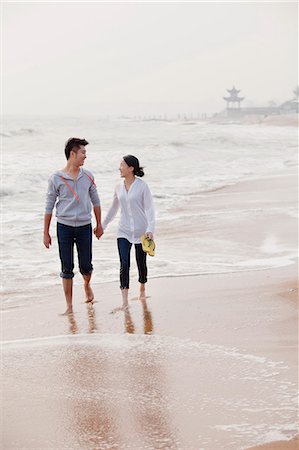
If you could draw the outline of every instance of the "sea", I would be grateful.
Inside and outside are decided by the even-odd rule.
[[[63,117],[21,117],[11,116],[4,119],[1,132],[2,156],[1,207],[2,296],[4,302],[21,302],[30,292],[51,287],[61,283],[59,276],[60,269],[54,216],[51,224],[52,246],[48,251],[43,245],[43,219],[48,179],[53,172],[65,166],[64,143],[70,137],[80,137],[89,140],[85,167],[93,172],[100,196],[103,217],[110,206],[115,185],[120,181],[118,168],[122,156],[129,153],[138,157],[145,172],[144,180],[148,183],[154,198],[157,220],[155,236],[156,244],[156,256],[149,260],[149,279],[154,277],[195,275],[265,269],[293,263],[296,256],[295,249],[285,248],[279,253],[265,255],[263,248],[237,244],[232,240],[217,246],[207,244],[200,232],[201,228],[209,225],[209,219],[221,220],[216,211],[197,209],[196,200],[212,192],[245,180],[254,180],[280,174],[298,163],[297,158],[298,133],[295,127],[285,127],[254,125],[241,125],[230,123],[213,123],[197,120],[165,120],[133,118]],[[118,280],[119,265],[116,244],[116,234],[118,219],[116,217],[99,241],[93,240],[93,284]],[[81,282],[76,263],[75,285]],[[132,279],[137,277],[136,265],[132,264]],[[295,211],[287,209],[286,214],[295,215]],[[231,214],[227,208],[222,214]]]

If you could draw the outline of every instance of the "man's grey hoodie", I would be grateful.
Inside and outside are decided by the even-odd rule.
[[[81,168],[76,181],[75,181],[66,173],[62,171],[55,172],[49,179],[48,186],[45,214],[51,214],[56,202],[56,216],[59,223],[71,226],[82,226],[91,223],[91,217],[92,205],[94,207],[100,205],[100,201],[95,183],[93,174],[85,169]]]

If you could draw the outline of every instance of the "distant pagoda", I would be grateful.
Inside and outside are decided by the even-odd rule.
[[[240,109],[240,105],[241,101],[243,101],[245,97],[238,97],[240,90],[237,90],[234,85],[233,88],[230,90],[227,89],[227,92],[231,95],[228,97],[223,97],[224,101],[225,99],[227,103],[227,109]]]

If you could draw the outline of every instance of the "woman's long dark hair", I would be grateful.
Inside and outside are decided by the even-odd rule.
[[[129,167],[133,167],[134,169],[134,175],[135,175],[139,177],[143,177],[144,175],[143,167],[140,167],[138,158],[132,155],[127,155],[123,157],[123,159]]]

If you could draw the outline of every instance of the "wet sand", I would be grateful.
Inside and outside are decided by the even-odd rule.
[[[249,450],[298,450],[299,446],[299,436],[296,437],[286,442],[287,441],[279,441],[273,442],[259,446],[254,447]]]
[[[297,334],[297,264],[291,264],[284,267],[235,273],[153,279],[148,282],[147,301],[131,300],[128,313],[109,314],[119,303],[118,283],[106,283],[94,286],[96,303],[85,305],[83,288],[75,287],[74,314],[68,318],[58,316],[65,306],[60,286],[43,292],[33,292],[21,306],[7,303],[2,315],[2,448],[6,450],[35,449],[87,449],[124,449],[239,450],[251,448],[290,450],[299,443],[291,440],[297,433],[297,406],[296,395],[298,381]],[[274,209],[283,199],[294,206],[296,199],[294,174],[290,176],[245,183],[227,188],[229,194],[223,207],[236,208],[242,203],[253,208],[273,209],[268,220],[255,216],[246,229],[237,222],[234,229],[230,223],[219,231],[228,238],[240,234],[242,239],[262,241],[266,233],[274,233],[278,241],[296,248],[297,236],[293,218]],[[223,204],[222,190],[198,199],[197,205],[208,210]],[[132,280],[131,297],[136,297],[137,282]]]

